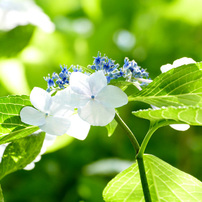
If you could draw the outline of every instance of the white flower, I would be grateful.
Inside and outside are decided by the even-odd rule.
[[[28,124],[32,125],[37,126],[43,131],[50,135],[62,135],[66,133],[69,135],[81,140],[85,139],[87,135],[90,128],[90,125],[79,118],[78,119],[78,115],[74,114],[74,108],[67,105],[63,105],[58,101],[62,99],[62,94],[58,93],[53,97],[47,92],[41,88],[35,87],[32,91],[30,95],[30,100],[32,104],[35,108],[27,106],[22,109],[20,113],[21,121]],[[80,126],[81,131],[78,131],[78,126]]]
[[[0,3],[0,30],[10,30],[16,27],[16,26],[23,25],[32,24],[39,27],[46,32],[50,33],[54,31],[55,27],[55,25],[51,22],[49,17],[45,14],[39,6],[37,6],[33,0],[1,0]]]
[[[64,135],[70,126],[70,120],[61,116],[61,112],[64,112],[64,110],[61,106],[54,102],[54,101],[50,94],[41,88],[35,87],[32,91],[30,95],[30,100],[32,104],[35,108],[28,106],[24,107],[21,111],[20,113],[21,121],[27,124],[37,126],[43,131],[44,131],[49,134],[54,135]]]
[[[78,115],[85,121],[92,125],[97,126],[104,126],[111,122],[115,115],[115,108],[127,104],[128,100],[127,96],[122,90],[115,86],[107,85],[107,79],[102,71],[97,71],[99,72],[94,73],[89,76],[80,72],[73,72],[70,77],[70,91],[62,91],[64,100],[63,101],[70,105],[78,108]]]
[[[167,64],[160,67],[161,72],[163,73],[169,71],[169,70],[183,65],[188,64],[197,63],[191,58],[184,57],[179,59],[178,59],[173,62],[173,64]],[[191,127],[187,124],[174,124],[170,125],[173,129],[181,131],[185,131],[189,129]]]

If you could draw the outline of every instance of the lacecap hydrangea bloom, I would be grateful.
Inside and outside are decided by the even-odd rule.
[[[61,106],[71,106],[77,108],[79,117],[91,125],[96,126],[104,126],[111,122],[115,115],[115,108],[125,105],[128,101],[127,95],[119,88],[113,85],[109,85],[111,80],[122,78],[126,81],[132,83],[139,89],[143,86],[151,82],[145,69],[139,67],[135,61],[131,61],[127,58],[125,58],[123,67],[120,67],[118,63],[117,65],[114,60],[110,59],[106,56],[102,56],[98,52],[98,56],[94,58],[93,65],[89,65],[84,71],[78,66],[70,66],[68,69],[67,66],[61,66],[61,71],[59,74],[55,73],[44,78],[47,82],[48,87],[47,90],[48,92],[60,90],[60,99]]]
[[[20,115],[22,122],[32,125],[38,126],[42,130],[51,135],[63,135],[65,132],[79,139],[85,139],[85,138],[90,127],[89,125],[100,126],[104,126],[111,122],[115,115],[115,108],[125,105],[128,101],[127,96],[122,90],[115,86],[109,85],[111,80],[120,78],[121,77],[135,85],[139,89],[143,86],[151,82],[146,71],[138,66],[135,60],[131,61],[127,58],[125,58],[122,68],[111,59],[98,53],[98,56],[94,58],[93,64],[84,69],[89,71],[85,72],[78,65],[67,68],[67,66],[61,66],[61,71],[58,75],[55,71],[52,75],[44,78],[47,82],[48,86],[47,91],[36,87],[31,91],[30,98],[31,102],[34,108],[29,106],[25,107],[21,110]],[[80,131],[78,136],[78,125],[84,127],[85,129],[83,133]],[[55,91],[57,91],[55,96],[51,96],[51,92]],[[74,113],[77,108],[78,114]]]

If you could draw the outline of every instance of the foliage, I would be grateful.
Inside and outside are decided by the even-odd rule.
[[[1,136],[0,137],[0,144],[6,143],[26,136],[38,130],[38,127],[32,126],[28,126],[28,125],[21,122],[19,114],[21,110],[24,106],[31,105],[28,96],[7,96],[9,97],[4,97],[0,98],[0,119],[1,117],[0,132]]]
[[[202,186],[201,182],[195,178],[177,169],[158,158],[151,155],[145,154],[144,156],[145,170],[147,174],[148,181],[149,187],[151,191],[151,195],[152,201],[200,201],[202,196],[202,191],[201,193]],[[138,202],[140,201],[144,201],[143,193],[140,181],[140,176],[137,162],[119,174],[112,180],[108,184],[103,193],[104,199],[106,202],[121,201],[129,202],[130,201]]]
[[[133,87],[122,81],[111,83],[124,89],[136,102],[132,102],[118,111],[124,120],[136,134],[138,140],[142,140],[149,124],[144,119],[152,120],[154,119],[163,125],[185,122],[194,125],[202,124],[196,118],[201,106],[200,83],[201,77],[200,64],[189,66],[184,66],[171,71],[167,74],[163,74],[155,78],[160,72],[158,67],[183,56],[193,57],[196,61],[201,61],[201,10],[200,1],[191,2],[182,0],[172,1],[167,0],[154,2],[129,0],[121,2],[109,1],[88,1],[84,0],[66,1],[60,0],[56,3],[48,0],[42,1],[36,0],[37,3],[53,21],[56,27],[55,32],[47,34],[37,27],[25,26],[18,27],[11,31],[0,33],[0,78],[1,96],[6,96],[13,93],[18,94],[28,94],[28,90],[17,85],[15,89],[8,88],[11,82],[15,84],[20,80],[27,81],[30,90],[37,85],[46,89],[46,84],[42,77],[51,72],[60,72],[59,64],[78,64],[86,67],[88,63],[92,65],[92,56],[96,55],[98,50],[121,63],[125,56],[135,60],[150,72],[150,76],[155,81],[137,94]],[[87,139],[83,142],[75,140],[66,142],[60,139],[64,143],[63,148],[56,146],[55,152],[59,147],[59,151],[43,156],[44,160],[39,162],[31,174],[24,171],[18,171],[7,176],[1,183],[6,201],[26,201],[31,198],[35,201],[94,201],[102,201],[101,191],[110,179],[105,176],[94,176],[90,177],[81,169],[88,164],[99,159],[113,157],[134,160],[135,156],[129,141],[124,137],[125,132],[119,126],[113,127],[109,124],[108,129],[114,134],[106,140],[106,129],[92,127]],[[189,173],[201,180],[202,178],[201,171],[202,167],[201,160],[201,128],[192,126],[187,132],[183,133],[175,131],[167,127],[160,128],[152,138],[147,148],[147,153],[152,153],[184,171]],[[19,130],[9,135],[9,129],[15,130],[15,126],[7,129],[1,125],[0,129],[6,131],[6,135],[1,135],[0,139],[1,143],[22,140],[39,128],[19,123],[19,117],[15,114],[14,119],[18,126],[23,128],[23,133]],[[22,65],[22,74],[15,74],[17,69],[14,65],[7,67],[8,75],[3,74],[3,62],[10,61],[10,56]],[[134,43],[125,41],[123,47],[119,44],[122,31],[132,36]],[[139,109],[148,108],[148,104],[153,104],[161,109],[139,111]],[[186,81],[198,78],[196,85],[189,85]],[[179,79],[182,85],[178,90],[174,91],[178,84]],[[39,189],[38,182],[43,185],[44,189]],[[189,93],[195,89],[194,94],[187,94],[187,88]],[[30,105],[28,96],[25,105]],[[183,113],[191,119],[184,119]],[[131,110],[135,116],[130,115]],[[173,80],[173,85],[169,84]]]
[[[43,142],[45,135],[45,133],[42,133],[34,135],[34,134],[18,140],[15,140],[7,146],[4,152],[2,159],[0,170],[0,179],[1,179],[8,174],[17,170],[22,169],[27,165],[33,161],[37,156],[40,153]]]

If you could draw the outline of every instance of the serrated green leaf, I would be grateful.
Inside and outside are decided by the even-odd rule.
[[[38,130],[38,127],[34,126],[30,126],[22,122],[21,123],[20,115],[19,115],[21,110],[24,106],[31,105],[30,101],[28,96],[22,95],[24,96],[13,96],[1,97],[0,100],[0,144],[6,143],[11,141],[17,139],[24,137]]]
[[[202,183],[198,180],[192,176],[186,173],[181,171],[158,158],[154,156],[146,154],[148,155],[144,155],[144,161],[146,173],[152,201],[165,202],[196,202],[201,201],[202,197]],[[103,190],[103,195],[105,202],[143,202],[144,198],[140,179],[138,167],[137,163],[134,163],[132,166],[120,173],[113,179],[108,183],[107,187]]]
[[[137,116],[141,118],[147,119],[151,121],[168,121],[172,120],[176,122],[177,123],[185,123],[191,125],[202,125],[202,108],[200,107],[162,107],[164,108],[155,109],[151,109],[141,110],[133,112],[132,113]],[[169,121],[168,124],[170,124]]]
[[[160,75],[154,79],[152,83],[151,83],[141,91],[138,93],[131,95],[129,98],[130,101],[141,101],[158,107],[167,106],[181,106],[185,105],[202,106],[202,62],[198,63],[185,65],[172,69],[169,71]]]
[[[22,169],[28,164],[32,162],[40,152],[44,140],[45,134],[44,132],[37,134],[33,134],[24,138],[19,139],[14,141],[7,146],[4,152],[0,166],[0,179],[1,179],[5,176],[17,170]]]
[[[3,193],[0,185],[0,202],[4,202]]]
[[[112,121],[113,122],[111,122],[105,126],[107,129],[109,138],[112,134],[113,134],[118,124],[114,118]]]

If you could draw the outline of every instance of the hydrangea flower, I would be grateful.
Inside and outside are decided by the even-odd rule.
[[[28,124],[38,126],[41,130],[46,132],[47,134],[54,135],[59,136],[57,135],[62,135],[66,133],[69,135],[82,140],[85,139],[88,133],[90,126],[89,124],[80,119],[74,117],[74,110],[72,107],[68,106],[64,106],[60,104],[57,100],[60,100],[60,94],[56,95],[52,97],[49,93],[42,89],[37,87],[35,87],[32,91],[30,95],[30,99],[32,104],[35,108],[28,106],[24,107],[21,111],[20,113],[21,121]],[[72,127],[75,127],[76,124],[81,125],[85,128],[79,132],[81,133],[75,133]]]
[[[167,64],[160,67],[161,72],[163,73],[169,71],[170,69],[178,67],[183,65],[188,64],[197,63],[191,58],[184,57],[179,59],[178,59],[173,62],[173,64]],[[181,131],[185,131],[189,129],[191,127],[187,124],[174,124],[170,125],[173,129]],[[152,107],[154,107],[153,105]]]
[[[69,80],[71,73],[70,69],[71,70],[74,72],[80,72],[83,70],[77,65],[78,66],[71,65],[70,68],[66,68],[68,67],[64,65],[65,66],[60,65],[61,69],[61,73],[60,71],[59,76],[58,74],[54,72],[51,77],[49,73],[48,77],[44,77],[45,81],[46,81],[48,86],[47,91],[50,92],[55,89],[55,88],[57,85],[59,89],[63,89],[69,84]]]
[[[122,90],[115,86],[107,85],[107,80],[102,70],[89,75],[87,75],[80,72],[73,72],[70,77],[70,89],[71,90],[67,89],[61,92],[63,98],[63,102],[70,105],[78,108],[78,115],[85,121],[94,126],[104,126],[111,122],[115,115],[115,108],[127,104],[128,100],[127,96]]]
[[[109,84],[111,80],[121,78],[119,77],[123,77],[126,81],[131,82],[139,89],[141,89],[140,85],[141,86],[144,86],[151,82],[151,81],[149,78],[148,80],[149,76],[148,72],[146,72],[146,70],[137,65],[137,64],[134,60],[130,61],[129,60],[127,57],[124,60],[124,64],[121,68],[118,63],[116,65],[114,60],[110,59],[106,56],[105,55],[102,57],[100,52],[98,52],[98,56],[93,58],[95,59],[94,60],[93,65],[89,65],[88,67],[96,71],[103,70],[104,73],[107,79],[107,80]]]
[[[67,66],[61,67],[62,71],[58,74],[54,72],[51,76],[49,73],[48,77],[43,77],[46,81],[48,86],[47,91],[50,92],[53,90],[62,89],[66,88],[69,84],[69,82],[70,76],[72,72],[81,72],[83,73],[88,74],[93,71],[92,70],[96,72],[102,70],[107,80],[107,83],[111,83],[109,82],[114,79],[123,78],[128,82],[130,82],[140,90],[142,90],[141,86],[145,86],[152,81],[149,77],[148,71],[147,73],[145,69],[144,69],[137,65],[137,63],[133,60],[131,61],[127,58],[124,59],[124,64],[121,68],[117,62],[116,65],[114,60],[110,59],[106,56],[101,56],[102,55],[99,51],[97,57],[94,57],[93,65],[88,65],[88,69],[84,69],[88,72],[84,72],[77,64],[77,66],[71,65],[68,69]]]

